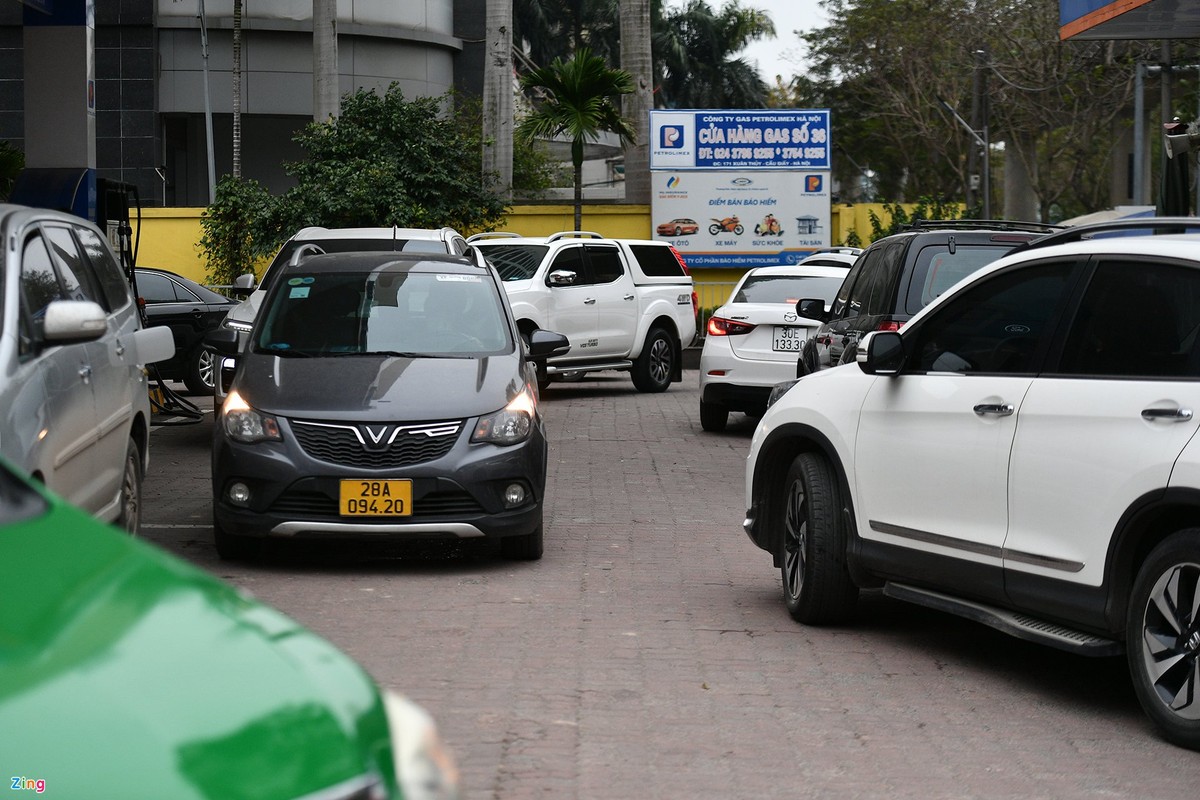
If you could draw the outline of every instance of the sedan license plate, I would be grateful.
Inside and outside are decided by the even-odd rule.
[[[343,516],[412,516],[412,481],[407,479],[395,480],[379,480],[341,479],[340,485],[339,513]]]
[[[782,326],[776,325],[773,332],[773,350],[785,352],[799,352],[805,340],[805,328],[796,326]]]

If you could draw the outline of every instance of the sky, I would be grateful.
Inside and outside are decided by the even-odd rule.
[[[805,72],[803,44],[792,30],[807,30],[825,25],[826,17],[817,0],[740,0],[740,6],[766,11],[771,17],[776,29],[776,37],[753,44],[743,52],[742,57],[752,62],[757,62],[760,73],[768,84],[773,85],[776,74],[782,75],[785,81],[793,75]],[[709,5],[716,9],[723,4],[722,0],[710,0]]]

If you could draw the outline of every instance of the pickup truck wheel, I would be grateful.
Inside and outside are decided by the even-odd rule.
[[[539,560],[543,554],[543,529],[540,525],[533,533],[525,535],[505,538],[501,539],[501,555],[505,558],[515,560]]]
[[[728,409],[724,406],[718,404],[700,401],[700,418],[702,429],[709,432],[721,432],[725,430],[728,418]]]
[[[652,328],[649,333],[641,353],[634,363],[632,373],[633,383],[639,391],[653,393],[665,391],[669,387],[674,366],[675,354],[670,338],[661,328]]]
[[[846,532],[841,519],[840,491],[831,465],[825,457],[815,453],[802,453],[794,459],[786,477],[781,540],[782,583],[788,613],[797,621],[811,625],[834,624],[846,621],[853,614],[859,590],[849,576],[845,562],[847,546]]]
[[[1139,570],[1130,599],[1126,629],[1126,649],[1136,694],[1145,712],[1168,740],[1177,745],[1195,750],[1200,748],[1200,572],[1200,529],[1187,529],[1169,536],[1152,551]]]

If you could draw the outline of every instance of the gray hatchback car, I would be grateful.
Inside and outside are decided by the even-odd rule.
[[[170,357],[175,349],[169,328],[142,328],[127,278],[107,240],[93,224],[73,215],[50,210],[0,204],[0,240],[4,249],[0,263],[0,453],[62,497],[91,514],[135,532],[139,526],[142,478],[149,463],[150,401],[144,365]]]
[[[447,539],[483,537],[499,540],[503,556],[524,559],[539,559],[543,550],[542,505],[546,474],[547,443],[539,405],[534,361],[567,351],[566,337],[545,330],[523,343],[497,273],[479,256],[379,252],[315,254],[285,268],[265,297],[215,426],[213,464],[215,545],[223,559],[254,556],[265,537]],[[209,341],[227,354],[237,348],[229,331],[219,331]]]

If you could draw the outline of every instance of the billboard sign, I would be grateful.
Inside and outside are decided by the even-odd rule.
[[[690,268],[736,268],[795,263],[816,250],[830,246],[831,224],[829,173],[821,171],[774,171],[751,174],[731,172],[652,171],[652,225],[655,239],[670,241],[680,252]]]
[[[828,109],[804,110],[651,110],[650,115],[650,170],[830,170],[830,113]]]

